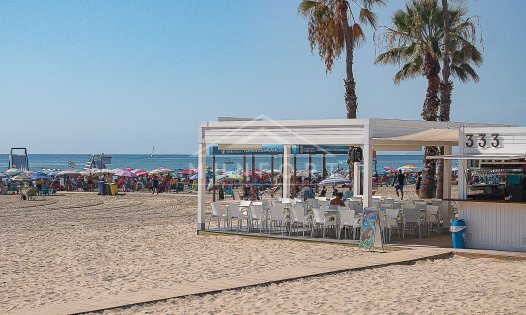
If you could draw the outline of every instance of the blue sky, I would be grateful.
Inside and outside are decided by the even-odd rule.
[[[255,117],[262,114],[277,119],[345,118],[345,107],[343,96],[344,61],[340,60],[328,76],[316,52],[311,54],[307,39],[306,21],[296,13],[299,1],[274,0],[264,1],[44,1],[0,1],[0,100],[2,135],[0,142],[0,152],[7,153],[11,146],[27,146],[31,153],[148,153],[154,144],[158,153],[191,153],[197,148],[197,123],[223,116]],[[524,77],[526,66],[522,55],[526,49],[525,25],[526,1],[508,0],[500,2],[468,0],[471,15],[479,15],[484,44],[484,65],[478,69],[481,80],[479,84],[454,82],[452,120],[526,125]],[[372,65],[376,54],[372,39],[372,30],[367,29],[368,42],[355,52],[355,69],[360,117],[419,119],[425,92],[425,80],[420,78],[394,85],[392,80],[396,67]],[[391,0],[388,6],[378,10],[381,25],[388,23],[391,14],[406,2]]]

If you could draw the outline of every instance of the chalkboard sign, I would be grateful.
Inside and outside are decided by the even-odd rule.
[[[380,247],[383,248],[379,216],[379,210],[364,210],[362,219],[361,224],[360,248],[364,248],[372,250],[376,247]]]

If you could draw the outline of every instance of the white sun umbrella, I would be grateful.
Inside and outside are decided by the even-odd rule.
[[[327,186],[333,185],[348,184],[353,182],[341,175],[333,175],[321,181],[318,185],[322,185]]]
[[[95,174],[98,172],[98,169],[85,169],[81,171],[78,173],[84,176],[87,176]]]
[[[12,168],[4,172],[4,173],[9,175],[12,176],[23,173],[24,171],[20,169]]]
[[[69,170],[66,170],[62,171],[56,174],[56,176],[60,177],[65,176],[73,176],[80,175],[78,171]]]
[[[229,178],[229,175],[225,175],[220,175],[216,176],[216,184],[218,184]],[[207,187],[207,190],[211,190],[212,188],[213,182],[211,179]]]

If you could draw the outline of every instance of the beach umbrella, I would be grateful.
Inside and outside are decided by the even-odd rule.
[[[228,179],[228,175],[218,175],[220,176],[216,176],[216,182],[221,182],[227,179]]]
[[[232,180],[234,180],[238,181],[243,179],[243,176],[237,173],[233,172],[229,172],[227,175],[226,173],[227,179]]]
[[[336,175],[331,175],[331,176],[321,181],[318,185],[322,185],[326,186],[342,184],[348,184],[353,182],[342,175],[336,174],[335,174]]]
[[[198,172],[194,169],[187,169],[180,171],[179,174],[186,175],[193,175],[197,173]]]
[[[61,171],[56,174],[57,177],[70,176],[76,176],[81,175],[78,171],[70,170],[63,170],[65,171]]]
[[[417,167],[413,165],[409,164],[407,165],[402,166],[396,169],[399,171],[406,172],[411,172],[416,171],[416,169]]]
[[[122,169],[114,173],[115,177],[116,176],[122,177],[135,178],[139,176],[133,173],[129,170],[125,169]]]
[[[21,174],[20,174],[18,175],[17,175],[11,178],[12,181],[26,181],[28,182],[33,180],[29,177],[25,175]]]
[[[118,171],[120,170],[118,169],[96,169],[94,170],[98,173],[107,174],[105,173],[109,174],[113,174]]]
[[[191,180],[198,180],[198,176],[199,174],[197,173],[188,178]],[[207,179],[208,179],[212,178],[212,175],[208,173],[205,174],[207,175],[205,175]]]
[[[131,171],[133,173],[137,175],[138,176],[147,176],[148,174],[148,172],[144,170],[139,169],[135,169]]]
[[[388,172],[393,172],[397,170],[389,166],[385,166],[382,168]]]
[[[43,172],[36,172],[34,173],[29,177],[34,180],[41,179],[49,179],[50,177],[49,175]]]
[[[12,168],[4,172],[7,174],[11,176],[12,176],[23,173],[23,170]]]
[[[85,169],[81,171],[78,173],[84,176],[87,176],[95,174],[99,172],[99,170],[97,169]]]
[[[134,169],[129,167],[128,168],[124,168],[124,170],[132,171]]]
[[[174,170],[166,168],[160,167],[155,169],[148,173],[151,175],[159,175],[166,174],[174,172]]]

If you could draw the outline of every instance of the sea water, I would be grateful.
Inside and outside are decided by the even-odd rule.
[[[112,162],[108,168],[125,168],[129,167],[146,170],[148,171],[160,167],[164,167],[174,169],[182,169],[197,168],[197,156],[187,154],[155,155],[143,154],[113,154]],[[37,171],[43,169],[73,169],[82,170],[90,157],[90,154],[29,154],[29,166],[31,171]],[[408,164],[412,164],[421,170],[423,163],[423,159],[422,155],[377,155],[373,167],[380,171],[386,166],[396,168]],[[216,167],[228,170],[243,169],[243,156],[218,156],[216,159]],[[347,169],[347,156],[343,155],[328,155],[326,161],[327,169],[330,173],[338,168],[343,169]],[[257,169],[270,169],[271,165],[270,156],[256,156],[255,163]],[[296,164],[298,170],[308,169],[308,155],[297,155]],[[313,169],[322,171],[322,155],[312,155]],[[8,168],[8,154],[0,154],[0,171]],[[274,169],[281,169],[282,156],[275,156],[274,161]],[[251,156],[247,156],[247,168],[251,169]],[[207,165],[212,165],[212,158],[208,156],[207,161]],[[70,162],[74,163],[75,167],[67,167]]]

